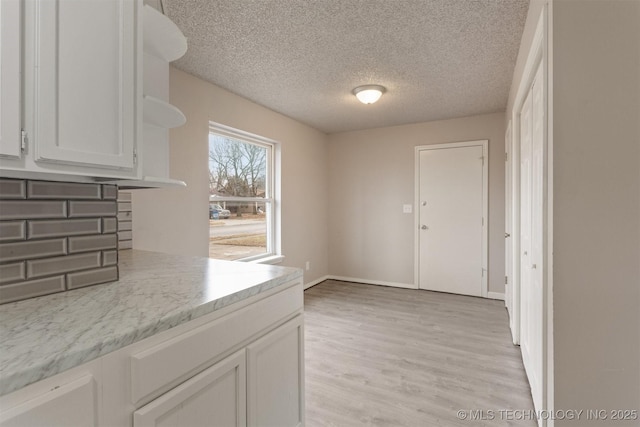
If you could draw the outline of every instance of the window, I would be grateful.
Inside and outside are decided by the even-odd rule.
[[[211,122],[209,137],[209,257],[218,259],[254,261],[278,260],[279,251],[279,233],[276,228],[278,213],[277,204],[277,163],[276,159],[277,145],[274,141]]]

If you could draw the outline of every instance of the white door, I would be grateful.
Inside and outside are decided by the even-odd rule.
[[[170,391],[134,412],[133,427],[217,426],[224,427],[237,427],[246,426],[246,355],[243,349],[219,362]]]
[[[543,217],[544,207],[543,203],[544,191],[543,185],[544,119],[544,109],[542,67],[539,67],[531,90],[525,100],[520,115],[520,297],[520,342],[523,361],[530,385],[536,410],[542,408],[542,374],[543,346],[542,338],[543,316],[542,291],[543,255]]]
[[[418,238],[419,242],[418,266],[419,288],[429,290],[476,296],[486,296],[486,239],[485,235],[486,179],[485,159],[487,141],[479,141],[475,143],[450,144],[422,147],[419,151],[419,194],[417,202],[419,210]]]
[[[513,331],[513,276],[512,267],[513,263],[512,250],[512,241],[511,237],[512,229],[512,188],[513,184],[511,168],[512,156],[511,150],[512,138],[512,125],[509,121],[505,135],[505,236],[505,304],[509,313],[510,325]]]
[[[20,63],[21,56],[20,51],[21,31],[20,0],[1,0],[0,5],[0,157],[19,158],[21,154],[20,146],[21,142],[21,92]]]
[[[141,68],[137,10],[142,1],[118,0],[108,1],[50,0],[26,3],[27,30],[26,65],[27,114],[33,123],[29,127],[29,139],[34,142],[35,161],[91,166],[100,168],[132,170],[134,166],[134,146],[139,129],[135,122],[140,119],[137,80]]]

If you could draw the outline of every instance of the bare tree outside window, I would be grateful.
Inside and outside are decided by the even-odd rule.
[[[209,198],[210,232],[210,257],[220,259],[232,259],[251,258],[269,253],[268,229],[272,206],[269,185],[271,146],[247,142],[226,136],[210,133],[209,138]]]
[[[210,171],[209,176],[210,194],[241,197],[265,197],[266,172],[266,159],[267,149],[259,146],[224,137],[210,138],[209,155]]]

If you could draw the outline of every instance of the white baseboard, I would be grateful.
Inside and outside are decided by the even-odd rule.
[[[304,286],[304,290],[305,290],[318,284],[330,278],[331,277],[327,275],[318,279],[305,284]]]
[[[304,285],[305,290],[326,280],[333,280],[365,284],[374,285],[385,286],[408,289],[418,289],[418,287],[413,284],[373,280],[360,278],[340,276],[331,275],[327,275]],[[497,300],[505,301],[505,294],[497,292],[488,292],[487,298]]]
[[[504,293],[494,292],[488,292],[488,294],[487,298],[492,299],[505,301],[505,295]]]
[[[414,284],[410,284],[395,282],[391,282],[374,280],[358,278],[350,277],[338,276],[330,275],[326,277],[329,279],[341,281],[360,283],[365,284],[385,286],[401,288],[412,289],[418,289]]]

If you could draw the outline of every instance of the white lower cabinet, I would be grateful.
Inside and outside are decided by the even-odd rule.
[[[239,427],[246,426],[246,358],[244,349],[219,362],[177,387],[134,412],[134,427],[202,426]]]
[[[304,425],[303,293],[301,280],[295,280],[152,336],[103,356],[97,359],[0,397],[0,426],[127,426],[136,427],[159,426],[237,426],[284,427]]]
[[[304,425],[304,372],[303,335],[303,317],[300,315],[263,337],[251,344],[247,347],[248,363],[247,387],[248,391],[248,425],[259,427],[291,427]]]
[[[99,364],[94,361],[55,376],[30,385],[22,389],[0,398],[0,425],[4,427],[17,427],[21,426],[38,427],[99,426],[101,392],[99,386],[101,378]]]

